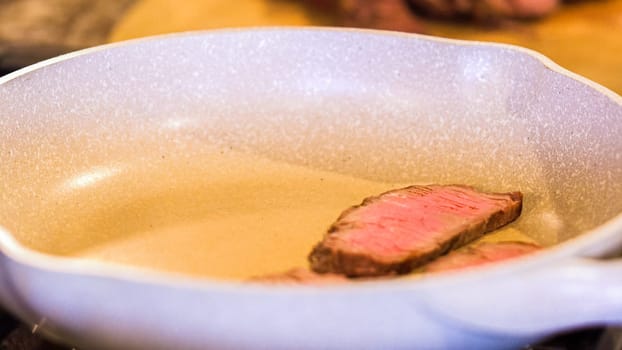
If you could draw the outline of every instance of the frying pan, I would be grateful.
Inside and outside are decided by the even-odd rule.
[[[607,89],[565,70],[537,53],[511,46],[458,41],[386,32],[340,29],[268,28],[194,33],[144,39],[79,51],[26,68],[0,79],[0,225],[0,300],[3,306],[44,335],[83,348],[287,349],[340,348],[512,348],[524,346],[553,332],[580,326],[622,322],[622,264],[612,257],[622,245],[622,99]],[[115,241],[129,235],[144,218],[134,212],[150,203],[152,223],[174,210],[176,193],[185,192],[186,208],[251,198],[263,183],[240,195],[236,183],[212,182],[213,189],[226,186],[231,196],[204,198],[184,186],[208,180],[218,171],[233,179],[240,174],[227,173],[239,154],[351,178],[388,183],[466,183],[485,190],[521,190],[525,195],[525,212],[513,227],[549,249],[524,259],[461,272],[339,286],[264,286],[69,255],[95,242]],[[131,249],[162,258],[176,246],[148,250],[148,239]],[[275,259],[287,239],[273,240],[263,239],[276,247],[265,259]],[[147,195],[156,193],[138,206],[128,205],[134,197]],[[291,239],[305,223],[291,219]],[[247,172],[262,172],[262,166],[252,166]],[[116,224],[116,231],[97,228]],[[303,196],[289,204],[305,203]]]

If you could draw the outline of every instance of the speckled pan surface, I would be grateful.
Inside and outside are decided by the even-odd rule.
[[[42,331],[84,347],[119,348],[401,348],[514,347],[558,329],[594,322],[622,322],[622,283],[619,262],[583,262],[572,256],[598,256],[618,249],[622,240],[622,201],[622,101],[618,95],[563,70],[537,54],[508,46],[449,41],[414,35],[372,31],[292,28],[219,31],[146,39],[72,54],[16,73],[0,80],[0,214],[2,259],[0,301],[24,320],[39,324]],[[267,288],[180,277],[105,264],[79,262],[36,252],[63,252],[78,248],[97,234],[84,229],[82,235],[49,234],[88,226],[89,205],[113,206],[128,195],[122,188],[149,188],[149,173],[164,169],[205,170],[183,166],[200,162],[207,149],[236,152],[377,181],[402,182],[470,183],[484,189],[519,189],[526,194],[526,211],[517,226],[545,245],[569,241],[536,258],[470,273],[406,282],[364,284],[356,287],[323,288]],[[121,186],[104,188],[105,192],[82,191],[78,202],[62,203],[60,194],[110,180],[127,171],[127,164],[147,164]],[[583,306],[580,312],[567,311],[579,301]]]

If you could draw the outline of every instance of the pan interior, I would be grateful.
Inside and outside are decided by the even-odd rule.
[[[552,245],[600,225],[620,212],[621,162],[622,107],[591,88],[551,70],[531,56],[507,48],[439,42],[412,36],[312,30],[258,30],[162,38],[90,53],[30,72],[0,86],[0,143],[3,161],[0,165],[0,224],[10,230],[23,245],[50,254],[111,261],[216,278],[242,278],[304,265],[307,253],[341,211],[368,196],[408,184],[461,183],[496,192],[519,190],[526,195],[523,216],[501,233],[501,239],[509,237]]]

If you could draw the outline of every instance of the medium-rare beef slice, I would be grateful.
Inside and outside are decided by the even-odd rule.
[[[538,251],[542,248],[534,244],[514,241],[509,242],[483,243],[452,252],[435,260],[424,266],[423,272],[435,272],[461,269],[488,264],[501,261],[515,258]]]
[[[520,214],[522,207],[522,196],[521,192],[503,193],[488,193],[480,192],[471,187],[460,185],[434,185],[422,186],[416,185],[401,189],[393,190],[374,197],[366,198],[360,205],[352,207],[343,212],[329,229],[323,240],[314,247],[309,257],[312,270],[321,273],[338,273],[353,277],[408,273],[413,269],[453,249],[464,245],[516,219]]]
[[[342,275],[328,273],[324,274],[320,274],[303,268],[294,268],[284,272],[253,277],[247,281],[252,282],[280,285],[287,285],[291,284],[298,285],[328,285],[344,283],[350,281]]]

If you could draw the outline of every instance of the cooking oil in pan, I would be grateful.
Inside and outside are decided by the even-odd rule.
[[[102,218],[93,218],[96,222],[108,222],[96,236],[101,238],[70,252],[71,256],[126,264],[188,274],[227,279],[240,279],[291,268],[308,266],[306,258],[314,244],[318,242],[328,227],[346,207],[359,203],[364,197],[407,185],[395,183],[381,183],[240,154],[231,157],[219,156],[216,164],[202,164],[203,170],[176,168],[176,184],[154,183],[150,193],[160,193],[156,197],[143,196],[150,191],[143,190],[126,203],[124,211],[113,214],[102,210]]]
[[[69,178],[54,193],[54,211],[45,220],[45,226],[33,222],[33,226],[47,228],[45,239],[33,240],[36,249],[49,253],[85,259],[106,261],[178,273],[224,279],[241,279],[308,265],[306,258],[313,245],[319,241],[328,227],[345,208],[359,203],[365,197],[413,184],[377,182],[233,152],[218,152],[193,161],[183,158],[162,157],[159,161],[129,162],[107,167],[98,167]],[[486,239],[532,241],[515,226],[511,225]]]

